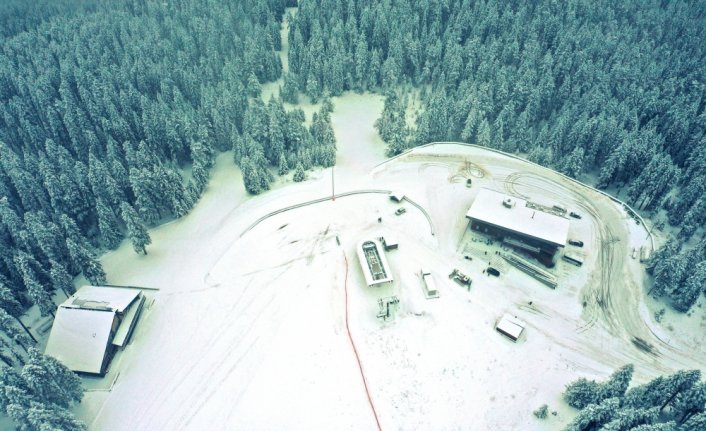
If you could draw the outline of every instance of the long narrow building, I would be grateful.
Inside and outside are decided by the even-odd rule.
[[[384,250],[379,241],[375,240],[367,240],[360,243],[357,248],[357,253],[366,282],[367,286],[373,286],[393,282],[393,277],[389,265],[385,256]]]

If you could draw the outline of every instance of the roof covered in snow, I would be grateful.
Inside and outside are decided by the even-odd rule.
[[[570,221],[562,217],[527,207],[527,201],[488,189],[481,188],[467,213],[467,217],[511,231],[542,240],[563,247],[567,240]]]
[[[107,365],[106,356],[111,345],[123,347],[129,339],[145,300],[141,290],[129,288],[93,286],[84,286],[58,307],[46,348],[44,353],[57,359],[73,371],[96,374],[103,374]]]
[[[111,331],[115,315],[114,311],[89,310],[77,308],[68,308],[60,306],[57,311],[45,351],[46,354],[55,358],[73,371],[97,374],[102,374],[105,354],[110,341]]]
[[[76,308],[102,310],[111,310],[122,314],[141,293],[140,289],[136,289],[117,287],[93,286],[83,286],[60,306],[68,308]]]
[[[506,313],[499,321],[496,326],[496,329],[500,332],[515,340],[519,338],[525,326],[524,322]]]
[[[360,243],[357,248],[357,252],[363,273],[366,280],[366,284],[370,286],[394,281],[393,277],[382,246],[378,240],[365,240]]]

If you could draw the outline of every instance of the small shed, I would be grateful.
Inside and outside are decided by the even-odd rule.
[[[502,334],[509,338],[514,342],[518,340],[523,332],[526,325],[524,322],[513,316],[505,313],[496,325],[496,330]]]
[[[395,202],[399,203],[403,201],[405,196],[403,193],[397,192],[392,192],[390,195],[390,199]]]
[[[386,252],[394,249],[398,249],[399,246],[397,241],[395,237],[388,234],[383,237],[380,237],[380,240]]]

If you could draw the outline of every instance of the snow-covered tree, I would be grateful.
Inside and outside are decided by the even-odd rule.
[[[151,239],[145,227],[142,223],[136,211],[127,203],[123,202],[121,205],[121,214],[126,226],[128,235],[135,251],[137,253],[147,254],[146,247],[147,245],[151,244]]]

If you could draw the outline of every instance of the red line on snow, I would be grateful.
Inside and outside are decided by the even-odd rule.
[[[346,269],[344,282],[345,298],[345,323],[348,336],[355,355],[362,379],[365,388],[366,394],[376,422],[378,430],[382,431],[378,416],[370,394],[365,376],[360,358],[351,333],[349,325],[348,300],[347,282],[348,276],[348,260],[344,251],[344,256]]]

